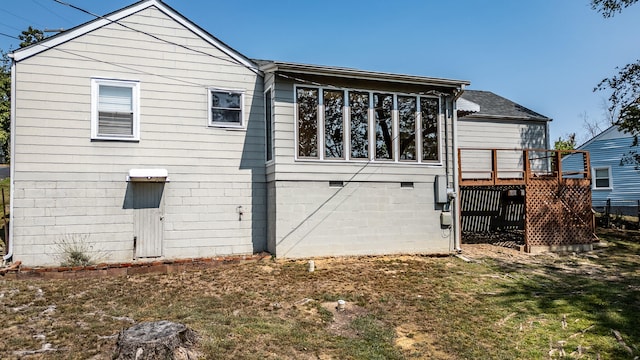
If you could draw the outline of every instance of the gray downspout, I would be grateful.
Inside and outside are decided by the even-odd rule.
[[[14,215],[14,192],[15,186],[14,182],[15,176],[15,163],[14,159],[15,151],[15,129],[16,125],[15,123],[16,103],[16,63],[12,57],[11,76],[11,110],[10,119],[11,123],[10,126],[11,130],[10,139],[10,154],[11,158],[10,163],[10,209],[9,232],[7,252],[3,259],[3,263],[11,260],[13,256],[13,247],[14,243],[13,239]]]
[[[454,243],[454,250],[458,253],[462,252],[460,236],[461,232],[460,205],[459,196],[460,198],[458,171],[458,157],[457,153],[458,149],[457,132],[457,108],[456,104],[457,100],[462,94],[464,91],[464,85],[461,85],[460,90],[457,94],[454,95],[452,102],[452,124],[453,172],[453,185],[454,193],[452,197],[453,207],[452,215],[453,219]]]

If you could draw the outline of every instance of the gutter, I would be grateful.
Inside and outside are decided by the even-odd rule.
[[[452,124],[453,172],[453,184],[454,194],[452,194],[453,209],[452,214],[453,219],[454,241],[454,250],[457,254],[462,252],[461,245],[461,229],[460,208],[460,203],[459,199],[460,193],[459,189],[458,166],[458,156],[457,152],[458,148],[457,133],[457,121],[458,123],[456,104],[458,98],[463,94],[465,85],[461,85],[459,92],[452,97]]]
[[[260,66],[260,70],[266,73],[277,72],[281,72],[297,74],[321,76],[328,76],[336,78],[340,78],[355,79],[373,81],[384,81],[394,83],[448,87],[463,87],[470,84],[468,81],[437,78],[400,74],[370,71],[340,67],[333,67],[321,65],[316,65],[292,63],[288,63],[272,61]]]
[[[14,214],[14,196],[15,186],[14,182],[15,176],[15,162],[13,158],[15,154],[15,131],[16,95],[16,62],[11,53],[9,56],[12,58],[11,73],[11,112],[10,119],[11,123],[10,148],[11,161],[10,168],[10,208],[9,231],[7,251],[6,255],[3,256],[3,262],[7,262],[11,260],[13,256],[13,234],[14,220],[13,222]]]

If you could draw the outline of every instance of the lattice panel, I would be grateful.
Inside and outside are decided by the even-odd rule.
[[[526,190],[525,243],[529,246],[553,246],[579,244],[588,244],[594,242],[594,233],[593,215],[591,209],[591,196],[590,181],[586,179],[564,179],[560,183],[556,178],[544,179],[533,179],[529,180]]]

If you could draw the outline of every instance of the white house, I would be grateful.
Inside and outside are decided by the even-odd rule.
[[[150,258],[189,258],[244,254],[268,251],[278,257],[297,257],[399,253],[448,253],[459,248],[456,211],[457,163],[456,101],[467,85],[467,81],[375,72],[353,69],[248,59],[158,0],[144,0],[13,53],[12,105],[11,234],[7,258],[32,266],[59,264],[63,239],[84,238],[91,250],[107,255],[106,262],[122,262]]]

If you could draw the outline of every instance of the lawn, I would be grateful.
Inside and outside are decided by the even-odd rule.
[[[532,256],[488,245],[468,245],[464,253],[469,262],[456,257],[401,256],[315,259],[316,272],[308,273],[306,261],[265,260],[235,265],[225,265],[205,270],[168,274],[149,274],[112,278],[69,280],[30,280],[0,279],[0,359],[18,358],[49,343],[51,350],[28,358],[65,359],[111,359],[118,332],[138,322],[165,319],[185,324],[199,334],[198,350],[203,358],[286,359],[402,359],[407,358],[450,359],[632,359],[640,354],[640,232],[608,232],[599,234],[608,246],[583,254]],[[346,300],[346,311],[338,312],[335,308],[338,299]]]

